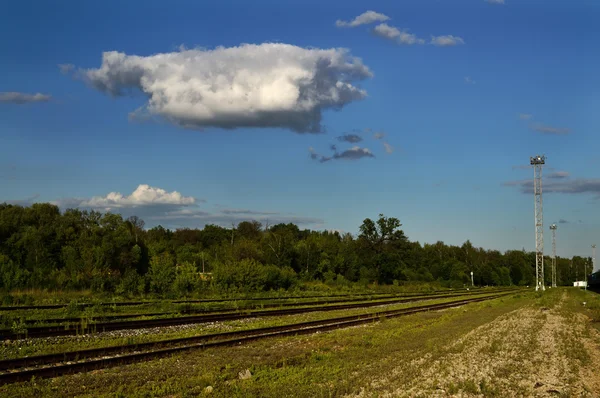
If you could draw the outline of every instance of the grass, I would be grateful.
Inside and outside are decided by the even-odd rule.
[[[378,382],[399,385],[407,383],[419,374],[421,361],[431,361],[445,354],[445,348],[470,331],[493,320],[501,315],[528,304],[531,300],[530,294],[525,293],[519,298],[504,298],[436,312],[415,314],[407,317],[387,319],[383,322],[308,336],[298,336],[259,341],[243,346],[182,353],[168,358],[89,373],[62,377],[50,380],[41,380],[0,387],[0,396],[23,396],[149,397],[160,396],[182,397],[203,396],[207,387],[213,388],[210,395],[215,397],[284,396],[307,397],[327,397],[359,393],[362,387]],[[456,385],[459,390],[472,391],[483,388],[473,379]],[[249,369],[253,376],[248,380],[240,380],[237,373]],[[398,369],[389,380],[381,380],[382,375],[388,375],[392,369]],[[492,392],[494,388],[483,386]]]
[[[445,298],[423,302],[404,303],[391,305],[384,308],[369,308],[308,313],[275,317],[256,318],[207,324],[190,325],[182,328],[164,328],[159,331],[149,331],[141,333],[137,331],[112,332],[101,337],[97,337],[92,335],[41,339],[23,340],[0,343],[0,357],[7,359],[27,356],[38,355],[94,348],[107,347],[128,344],[133,344],[214,333],[274,326],[360,314],[372,313],[384,310],[400,309],[424,305],[443,303],[457,300],[457,298]]]
[[[312,281],[310,282],[301,282],[287,290],[283,289],[257,292],[231,291],[224,290],[212,285],[207,285],[183,297],[172,295],[168,297],[161,297],[151,294],[129,296],[125,295],[119,295],[107,292],[94,292],[90,290],[25,289],[15,290],[8,292],[0,290],[0,305],[4,306],[15,305],[30,305],[67,304],[73,301],[84,302],[92,302],[133,301],[148,300],[159,301],[167,298],[188,299],[213,299],[232,298],[242,300],[252,297],[270,299],[288,296],[299,296],[304,297],[317,295],[322,296],[333,296],[343,294],[362,294],[385,293],[389,294],[412,293],[427,293],[462,290],[464,289],[449,289],[436,282],[427,283],[421,282],[403,282],[397,285],[385,285],[352,283],[346,286],[334,285]]]

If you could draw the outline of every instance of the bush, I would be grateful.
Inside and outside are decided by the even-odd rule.
[[[185,295],[190,293],[197,289],[200,281],[196,266],[188,262],[186,262],[181,265],[177,266],[175,280],[174,285],[174,289],[177,293]]]
[[[240,291],[276,290],[281,288],[288,289],[297,283],[297,274],[289,267],[285,267],[281,268],[274,265],[263,265],[258,261],[250,259],[245,259],[237,263],[216,264],[213,274],[214,283],[222,288]]]
[[[28,278],[28,274],[27,271],[23,270],[16,264],[10,259],[6,256],[0,254],[0,287],[8,291],[24,287]]]
[[[132,296],[140,293],[140,285],[145,284],[144,278],[138,274],[135,270],[128,270],[122,278],[120,282],[117,286],[115,290],[117,294],[127,296]]]
[[[170,253],[166,252],[155,256],[151,260],[148,275],[151,290],[159,294],[167,294],[172,288],[176,275],[175,259]]]

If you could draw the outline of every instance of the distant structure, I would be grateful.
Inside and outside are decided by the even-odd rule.
[[[593,244],[591,245],[592,249],[592,272],[596,272],[596,244]]]
[[[552,232],[552,286],[553,288],[557,287],[556,280],[556,232],[557,228],[556,224],[553,224],[549,227]]]
[[[534,206],[535,224],[536,252],[536,291],[540,290],[545,291],[544,278],[544,261],[543,222],[543,211],[542,188],[542,170],[546,160],[545,156],[536,155],[536,156],[530,158],[530,163],[534,169],[534,192],[535,208]]]

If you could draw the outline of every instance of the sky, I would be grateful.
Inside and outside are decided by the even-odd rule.
[[[20,204],[51,201],[64,209],[74,207],[139,215],[148,226],[199,227],[212,223],[227,226],[252,218],[267,224],[293,222],[304,228],[355,233],[364,219],[384,215],[399,218],[409,239],[423,243],[443,242],[459,245],[468,239],[475,245],[495,250],[535,249],[531,156],[545,153],[544,188],[545,253],[551,253],[550,223],[557,223],[557,254],[591,256],[590,244],[600,242],[600,111],[599,2],[592,0],[517,0],[294,1],[103,1],[17,1],[5,2],[0,18],[0,200]]]

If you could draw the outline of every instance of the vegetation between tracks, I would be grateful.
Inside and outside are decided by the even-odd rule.
[[[372,313],[380,311],[382,307],[373,307],[360,309],[351,309],[323,312],[311,312],[303,314],[281,316],[274,318],[256,318],[198,324],[171,326],[160,328],[125,330],[75,336],[52,337],[36,339],[27,339],[11,341],[0,343],[0,356],[6,359],[79,350],[90,348],[97,348],[160,341],[176,338],[187,337],[210,333],[215,333],[238,330],[245,330],[262,327],[279,326],[294,323],[335,318],[341,316]],[[385,310],[408,308],[426,304],[434,304],[451,302],[468,296],[455,296],[453,297],[436,299],[423,302],[416,302],[388,305],[384,306]],[[489,294],[468,295],[469,298],[484,297]]]
[[[78,396],[202,396],[212,388],[212,396],[330,396],[358,392],[362,386],[395,364],[419,357],[448,345],[457,337],[512,310],[526,305],[533,295],[529,293],[443,311],[417,314],[397,319],[391,319],[375,324],[315,335],[290,337],[259,341],[243,346],[190,352],[154,361],[84,374],[68,376],[50,380],[41,380],[1,387],[0,393],[28,396],[40,395],[47,396],[71,395]],[[248,369],[251,375],[250,380],[240,380],[238,373]]]

